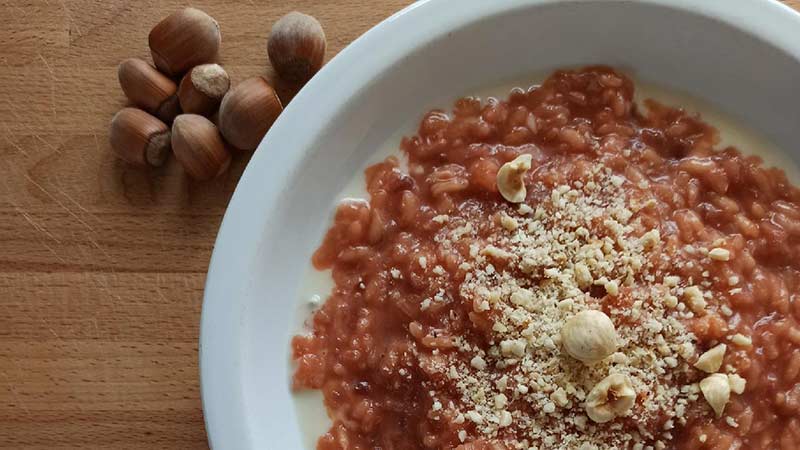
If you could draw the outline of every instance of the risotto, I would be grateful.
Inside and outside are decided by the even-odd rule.
[[[717,132],[694,115],[649,101],[645,112],[633,102],[634,84],[623,75],[603,66],[554,73],[541,86],[511,92],[507,100],[463,98],[450,111],[427,112],[415,136],[402,140],[407,170],[393,156],[366,169],[368,200],[345,200],[338,206],[334,220],[312,262],[317,269],[331,269],[334,287],[329,297],[313,315],[308,333],[293,338],[294,389],[321,389],[333,425],[318,441],[317,449],[700,449],[796,449],[800,436],[800,303],[794,300],[800,284],[800,264],[792,258],[800,248],[800,193],[780,170],[763,167],[760,160],[720,146]]]

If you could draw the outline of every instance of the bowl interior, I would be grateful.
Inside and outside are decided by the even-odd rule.
[[[795,13],[775,2],[763,0],[696,2],[689,0],[651,0],[636,2],[622,0],[486,2],[482,0],[462,0],[457,11],[447,2],[419,2],[375,28],[342,52],[295,98],[261,144],[241,180],[222,225],[208,275],[201,329],[201,367],[203,400],[211,445],[218,449],[302,448],[291,395],[289,346],[304,268],[328,225],[335,196],[396,129],[434,106],[447,107],[450,99],[477,89],[559,67],[600,63],[619,67],[636,77],[697,96],[765,135],[797,161],[800,155],[794,143],[799,119],[800,89],[795,89],[800,76],[800,21]]]

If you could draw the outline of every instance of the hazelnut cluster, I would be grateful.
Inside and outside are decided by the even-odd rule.
[[[254,150],[283,109],[282,103],[272,86],[262,77],[250,78],[232,87],[231,80],[224,68],[216,63],[221,43],[221,34],[218,22],[204,12],[194,8],[184,8],[163,19],[149,33],[149,44],[153,65],[141,59],[133,58],[123,61],[117,70],[120,86],[132,105],[119,111],[111,121],[110,144],[120,158],[134,165],[157,167],[162,166],[172,152],[190,177],[200,180],[211,179],[226,171],[231,161],[232,149]],[[288,81],[302,83],[307,81],[322,67],[326,46],[325,35],[319,22],[311,16],[292,11],[274,24],[268,42],[268,55],[277,73]]]

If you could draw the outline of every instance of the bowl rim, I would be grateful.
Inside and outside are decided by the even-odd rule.
[[[200,387],[203,411],[209,445],[213,448],[253,449],[246,426],[247,413],[241,381],[243,374],[240,362],[238,331],[240,324],[230,305],[237,292],[248,283],[248,268],[257,254],[257,247],[247,238],[261,235],[269,226],[271,205],[279,200],[282,189],[302,162],[307,151],[324,128],[358,91],[378,74],[410,51],[436,37],[427,31],[433,30],[441,34],[472,22],[477,18],[503,13],[515,9],[562,3],[623,3],[631,0],[524,0],[488,3],[484,0],[461,0],[457,11],[446,1],[422,0],[406,7],[373,27],[337,54],[294,98],[261,142],[239,180],[223,218],[211,257],[205,286],[200,323],[199,352]],[[639,0],[639,2],[714,18],[759,38],[800,61],[800,41],[796,37],[800,22],[800,13],[778,0],[722,0],[703,2],[695,0]],[[298,149],[270,155],[267,144]],[[336,84],[337,93],[333,98],[328,87]],[[331,101],[322,103],[316,100],[326,94]],[[254,214],[254,204],[262,205]],[[315,111],[312,116],[303,111]]]

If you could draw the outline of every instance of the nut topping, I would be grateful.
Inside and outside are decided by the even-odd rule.
[[[600,311],[594,310],[585,310],[568,319],[560,331],[564,348],[571,356],[587,364],[591,364],[600,361],[614,353],[618,347],[616,330],[613,323],[607,315]]]
[[[497,183],[498,189],[505,200],[514,203],[521,203],[526,199],[527,191],[524,182],[525,173],[531,168],[532,155],[528,154],[524,154],[519,156],[515,159],[503,165],[499,170],[497,174]]]
[[[590,419],[597,423],[604,423],[612,420],[617,417],[623,416],[633,407],[636,397],[636,393],[629,378],[622,374],[615,373],[608,376],[593,387],[589,393],[585,402],[585,409]]]

